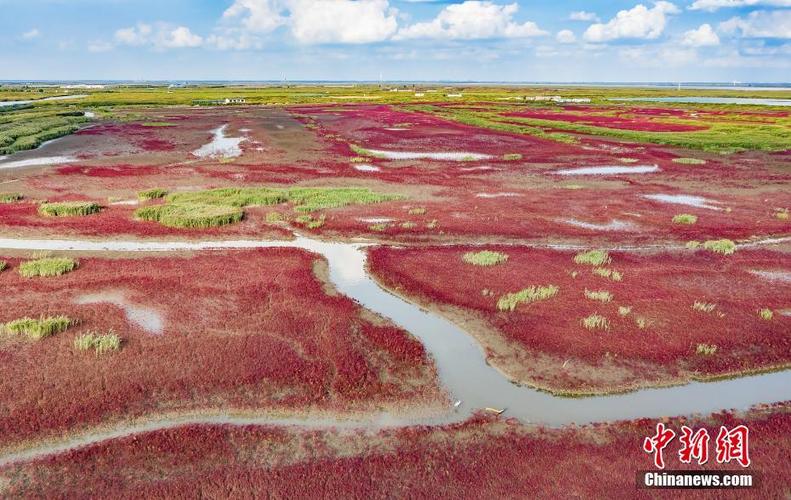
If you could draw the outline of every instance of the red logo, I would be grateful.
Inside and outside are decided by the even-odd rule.
[[[723,464],[735,461],[743,467],[748,467],[751,462],[749,455],[749,429],[743,424],[728,430],[725,426],[721,426],[715,441],[716,452],[715,456],[718,463]],[[709,459],[709,451],[710,437],[705,427],[696,431],[686,426],[682,426],[679,441],[681,446],[677,453],[680,463],[690,464],[694,460],[700,465],[706,464]],[[655,435],[644,438],[642,447],[643,451],[653,455],[655,468],[664,469],[665,465],[663,452],[676,436],[676,432],[668,428],[662,423],[657,423]]]

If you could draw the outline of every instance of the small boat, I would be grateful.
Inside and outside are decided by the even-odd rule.
[[[485,411],[499,415],[500,415],[506,411],[506,409],[500,409],[488,407],[484,409],[486,410]]]

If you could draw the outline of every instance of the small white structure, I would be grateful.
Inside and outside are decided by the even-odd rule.
[[[225,98],[223,102],[227,105],[228,104],[243,104],[247,101],[246,100],[245,98],[235,97],[237,98]]]
[[[463,96],[463,94],[459,93],[455,93],[451,94],[446,94],[446,97],[449,98],[462,98]]]
[[[425,95],[424,93],[420,92],[414,94],[415,97],[424,97]]]

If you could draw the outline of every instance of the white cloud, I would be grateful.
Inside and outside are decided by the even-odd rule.
[[[89,52],[97,53],[106,52],[111,50],[115,47],[112,43],[106,41],[100,40],[96,40],[89,43],[88,48]]]
[[[560,43],[568,44],[576,42],[576,37],[571,30],[560,30],[556,36],[556,40]]]
[[[117,30],[115,34],[115,40],[120,43],[127,45],[138,46],[143,45],[147,43],[153,31],[151,25],[140,23],[136,26]]]
[[[682,45],[693,47],[714,46],[719,45],[720,39],[709,24],[703,24],[696,29],[685,32],[682,39]]]
[[[26,40],[31,40],[40,36],[40,31],[36,28],[34,28],[22,34],[22,38]]]
[[[724,8],[732,8],[756,6],[767,6],[786,7],[791,6],[791,0],[695,0],[688,8],[691,10],[703,10],[711,12]]]
[[[770,38],[791,39],[791,10],[779,10],[777,11],[754,11],[744,18],[740,17],[734,17],[724,22],[719,25],[720,30],[726,33],[733,34],[739,33],[743,38]]]
[[[569,16],[569,20],[575,21],[594,22],[599,22],[599,17],[594,13],[583,11],[573,11]]]
[[[254,32],[267,33],[285,24],[287,18],[283,16],[283,11],[285,7],[284,3],[276,0],[235,0],[233,4],[223,13],[223,20],[230,20],[238,18],[242,19],[242,25],[248,30]]]
[[[620,10],[615,17],[606,23],[597,23],[590,26],[584,34],[585,41],[600,43],[620,39],[656,39],[662,34],[667,23],[667,15],[679,13],[679,9],[672,3],[662,0],[655,3],[652,8],[648,8],[641,3],[629,10]]]
[[[133,46],[140,46],[149,45],[158,49],[181,48],[187,48],[198,47],[202,45],[204,41],[202,37],[191,32],[189,28],[182,26],[175,27],[164,23],[159,23],[154,26],[140,22],[137,26],[117,30],[115,34],[115,41],[121,44]]]
[[[417,23],[401,29],[395,39],[431,38],[438,39],[458,39],[519,38],[539,36],[548,34],[532,22],[528,21],[521,24],[512,19],[519,8],[517,4],[499,5],[489,1],[468,0],[460,4],[453,4],[446,7],[431,21]]]
[[[390,8],[387,0],[289,0],[291,15],[289,21],[293,35],[299,41],[305,43],[368,43],[386,40],[395,34],[398,28],[395,9]]]
[[[627,47],[620,49],[618,53],[621,59],[635,66],[656,68],[669,67],[677,67],[688,66],[698,61],[697,52],[693,49],[680,49],[674,46],[665,45],[660,47],[653,46]]]

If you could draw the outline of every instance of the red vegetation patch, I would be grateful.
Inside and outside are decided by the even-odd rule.
[[[759,317],[758,311],[764,307],[776,310],[788,307],[791,284],[761,278],[750,271],[784,270],[785,254],[760,250],[741,250],[727,258],[704,251],[647,255],[611,251],[612,262],[601,267],[621,273],[621,282],[593,274],[594,266],[575,264],[573,252],[493,245],[488,248],[508,254],[508,262],[487,268],[463,263],[463,253],[481,249],[474,247],[442,247],[405,249],[377,248],[370,251],[370,268],[389,287],[429,305],[451,305],[484,320],[490,331],[481,340],[492,348],[488,354],[494,361],[520,370],[521,375],[540,386],[571,390],[605,390],[582,374],[570,375],[557,369],[538,375],[531,366],[523,366],[493,340],[501,336],[518,350],[563,360],[576,360],[592,366],[627,366],[630,373],[610,382],[616,387],[686,378],[695,375],[710,376],[787,365],[791,360],[788,333],[791,329],[791,317],[776,314],[770,322]],[[550,299],[517,306],[515,311],[499,312],[497,305],[500,296],[534,286],[551,285],[559,287],[557,295]],[[607,318],[608,330],[586,330],[581,321],[594,313]],[[608,291],[613,298],[606,303],[586,298],[585,291]],[[717,345],[716,355],[703,355],[696,353],[698,344]],[[695,302],[715,305],[707,312],[692,309]],[[627,315],[619,311],[619,307],[629,308]]]
[[[587,114],[580,114],[534,109],[534,110],[505,113],[501,116],[551,120],[575,123],[582,123],[588,125],[609,128],[640,131],[661,132],[690,132],[708,129],[706,126],[701,126],[664,122],[642,118],[629,119],[621,117]]]
[[[501,421],[480,419],[444,428],[417,428],[383,432],[377,436],[341,435],[330,432],[301,432],[251,427],[191,426],[128,437],[24,464],[4,467],[0,475],[8,484],[4,493],[14,497],[73,497],[89,492],[97,497],[172,498],[194,497],[359,498],[611,498],[616,497],[655,498],[648,490],[636,489],[636,471],[653,469],[651,456],[641,451],[642,439],[655,433],[655,422],[648,420],[554,430],[510,425]],[[720,426],[748,425],[751,431],[750,452],[753,464],[748,470],[711,459],[705,466],[680,464],[676,455],[678,438],[666,450],[665,459],[673,470],[713,470],[750,471],[757,479],[755,488],[734,491],[733,498],[782,498],[791,486],[787,472],[787,453],[791,443],[791,421],[787,404],[742,416],[719,414],[705,420],[670,419],[666,425],[678,432],[683,424],[716,436]],[[726,490],[673,490],[675,498],[723,498]]]
[[[56,172],[60,175],[83,175],[91,177],[115,177],[138,176],[155,175],[162,172],[160,168],[152,166],[124,165],[116,165],[105,167],[100,167],[73,165],[70,165],[57,168]]]
[[[427,402],[438,394],[433,369],[421,344],[396,327],[374,324],[360,317],[360,308],[347,297],[327,295],[311,270],[316,256],[295,249],[209,253],[188,257],[122,259],[84,258],[75,272],[51,279],[23,279],[17,271],[20,259],[5,259],[11,268],[0,273],[4,296],[0,323],[23,317],[64,314],[80,323],[67,331],[34,343],[10,338],[0,339],[0,397],[5,409],[0,415],[0,439],[4,445],[118,419],[156,413],[205,408],[324,410],[335,411],[364,410],[380,406]],[[122,308],[111,304],[77,305],[83,294],[122,293],[128,303],[159,312],[165,331],[156,336],[128,318]],[[72,344],[79,333],[113,330],[124,339],[121,351],[103,355],[76,351]]]

